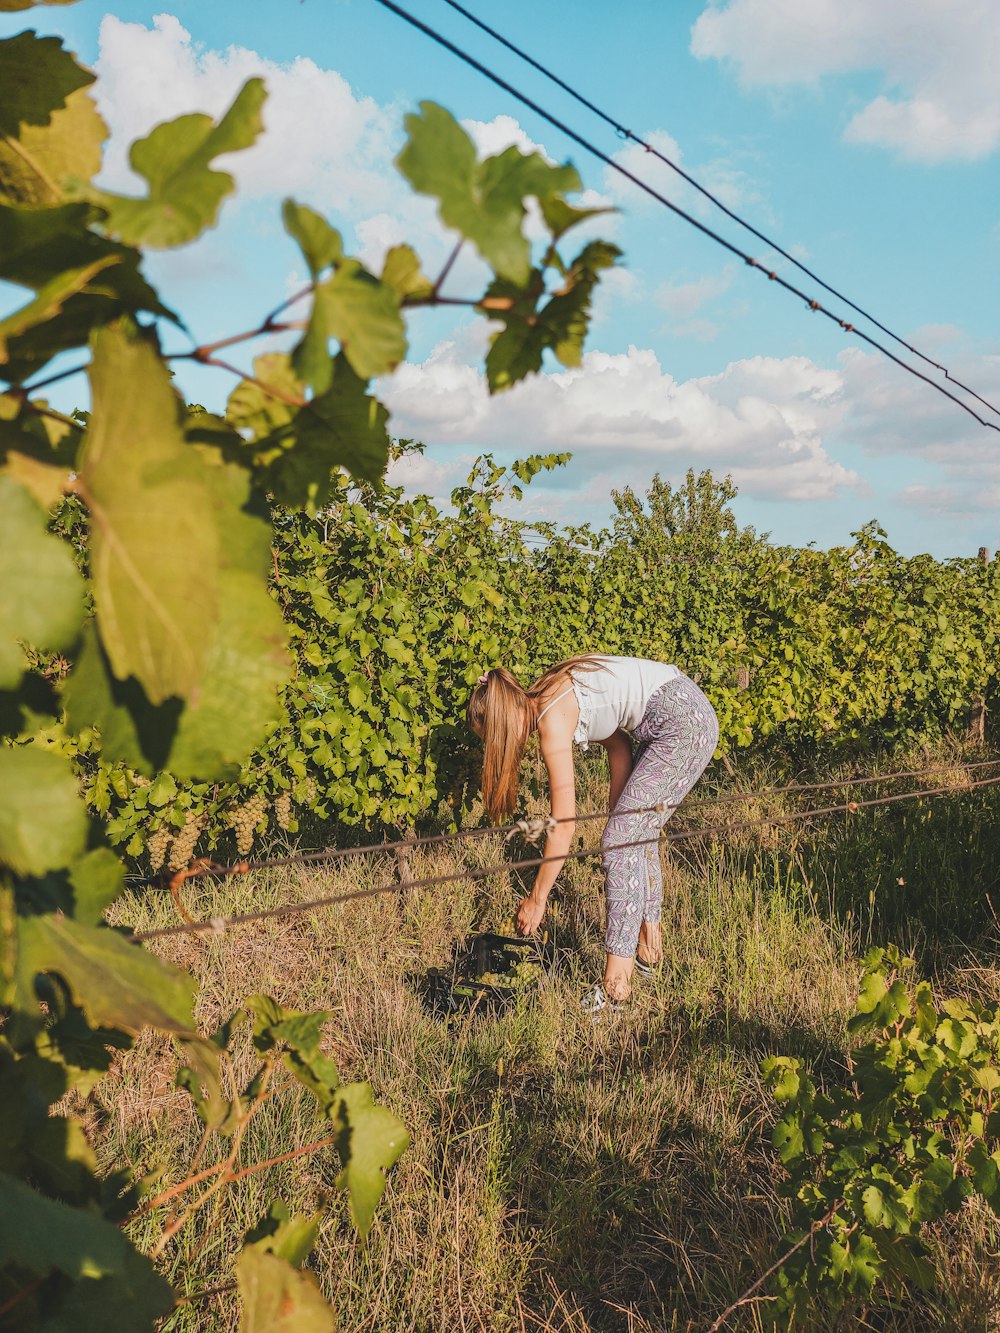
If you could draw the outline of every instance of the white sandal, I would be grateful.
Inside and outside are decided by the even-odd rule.
[[[608,996],[601,985],[596,985],[580,1000],[580,1006],[583,1011],[591,1016],[594,1022],[600,1021],[606,1010],[615,1013],[622,1011],[623,1003]]]

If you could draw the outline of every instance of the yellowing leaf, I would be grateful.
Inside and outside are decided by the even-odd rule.
[[[107,129],[89,92],[82,87],[67,97],[64,106],[52,112],[49,122],[44,125],[23,124],[17,136],[0,139],[0,202],[30,208],[59,204],[67,198],[67,188],[70,181],[89,181],[101,168],[103,140],[107,137]]]
[[[69,547],[46,531],[46,516],[25,488],[9,477],[0,475],[0,689],[14,689],[26,666],[19,640],[41,649],[58,650],[68,648],[76,637],[83,614],[83,581],[75,567]]]
[[[237,1281],[242,1306],[238,1333],[333,1333],[337,1326],[334,1314],[326,1302],[312,1273],[300,1271],[285,1260],[255,1245],[248,1245],[242,1250],[236,1264]]]
[[[101,638],[114,674],[122,681],[134,675],[154,705],[172,696],[190,700],[196,696],[207,651],[206,627],[214,624],[219,608],[219,543],[214,522],[206,514],[208,497],[197,456],[185,443],[181,405],[151,338],[122,323],[96,334],[91,369],[93,423],[85,439],[78,467],[82,488],[91,516],[91,576]]]

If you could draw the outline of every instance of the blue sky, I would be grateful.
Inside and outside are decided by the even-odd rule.
[[[125,185],[124,146],[158,121],[194,109],[221,111],[247,76],[262,72],[271,92],[264,141],[231,164],[241,188],[215,233],[149,263],[199,339],[216,338],[251,325],[303,278],[301,261],[280,228],[280,199],[288,193],[325,211],[360,255],[375,265],[388,243],[411,238],[432,271],[449,247],[428,202],[414,199],[391,168],[406,112],[429,96],[467,122],[485,151],[528,140],[580,168],[589,197],[616,204],[622,212],[592,229],[622,246],[625,264],[601,294],[583,369],[568,374],[557,367],[513,392],[488,401],[480,376],[484,328],[440,311],[412,319],[410,364],[381,386],[398,434],[422,437],[428,452],[400,477],[411,486],[444,496],[483,448],[507,458],[535,450],[572,449],[573,464],[534,488],[526,510],[573,521],[604,519],[612,486],[644,486],[655,471],[677,479],[690,466],[732,473],[741,489],[739,515],[783,541],[832,545],[875,516],[902,550],[951,555],[1000,544],[1000,437],[837,331],[665,211],[615,181],[604,166],[371,0],[277,0],[264,4],[176,0],[169,6],[84,0],[78,5],[2,17],[0,31],[58,32],[101,76],[102,107],[112,130],[106,177]],[[893,328],[1000,402],[1000,334],[996,317],[1000,222],[1000,93],[990,61],[1000,42],[1000,8],[991,0],[948,6],[937,0],[699,0],[482,4],[470,6],[633,130],[657,143],[740,212]],[[410,7],[711,225],[763,259],[766,248],[693,199],[689,190],[436,0],[413,0]],[[187,370],[181,378],[189,396],[218,407],[231,386],[219,374]],[[474,294],[482,271],[467,259],[449,281],[454,294]]]

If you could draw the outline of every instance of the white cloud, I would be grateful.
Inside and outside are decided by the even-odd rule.
[[[736,65],[744,86],[785,86],[814,83],[826,75],[881,70],[887,87],[856,114],[845,128],[846,140],[892,148],[907,158],[927,162],[980,159],[1000,147],[1000,84],[996,78],[995,54],[1000,44],[1000,5],[990,0],[815,0],[713,0],[693,25],[691,48],[696,57],[721,59]]]
[[[197,110],[219,116],[248,77],[261,76],[269,89],[264,114],[265,132],[254,147],[223,160],[236,179],[243,197],[299,195],[322,204],[334,201],[346,212],[373,212],[395,202],[396,187],[388,168],[400,134],[402,111],[356,94],[338,72],[319,68],[310,58],[300,57],[283,66],[237,45],[223,52],[200,48],[175,16],[160,13],[149,28],[108,15],[101,21],[98,96],[112,132],[105,177],[119,187],[127,178],[126,149],[130,140],[145,134],[157,123]]]
[[[382,388],[397,432],[423,439],[430,448],[451,443],[474,449],[513,447],[519,450],[570,450],[575,453],[574,475],[605,476],[610,456],[614,458],[614,484],[647,477],[656,468],[699,466],[730,473],[748,495],[801,500],[827,499],[862,482],[859,476],[830,457],[821,441],[822,430],[839,420],[841,376],[798,356],[781,360],[760,357],[733,363],[718,375],[679,382],[663,370],[653,352],[632,347],[624,355],[590,351],[579,369],[547,373],[528,380],[509,393],[490,398],[481,375],[450,342],[439,345],[424,363],[404,365]]]
[[[378,268],[388,247],[405,239],[418,248],[432,277],[455,241],[437,221],[435,201],[414,194],[392,161],[404,142],[404,107],[357,94],[338,71],[322,68],[305,56],[280,64],[238,45],[219,52],[199,45],[175,16],[159,13],[149,27],[107,15],[101,23],[97,94],[111,133],[102,180],[113,188],[130,190],[136,183],[127,163],[127,146],[163,121],[197,110],[221,115],[248,77],[259,76],[265,81],[264,133],[252,148],[219,161],[236,179],[239,200],[293,196],[329,214],[336,224],[354,234],[348,241],[367,265]],[[496,154],[511,145],[551,158],[543,146],[530,139],[514,116],[500,115],[489,121],[464,122],[482,154]],[[455,289],[481,290],[486,271],[468,245],[451,279]],[[579,201],[589,207],[606,206],[612,201],[588,191]],[[616,222],[610,217],[581,230],[606,235]],[[535,240],[542,234],[537,218],[530,218],[529,233]]]

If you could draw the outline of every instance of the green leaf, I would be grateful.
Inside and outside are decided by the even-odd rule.
[[[396,160],[398,168],[417,192],[437,198],[441,220],[472,242],[499,276],[521,285],[527,282],[530,270],[530,245],[523,233],[526,196],[542,199],[582,188],[579,176],[572,166],[559,167],[546,162],[538,153],[524,154],[514,146],[479,163],[472,139],[449,112],[435,102],[421,102],[420,113],[406,116],[408,141]]]
[[[291,199],[285,199],[282,208],[282,217],[286,231],[300,246],[313,280],[327,267],[340,261],[343,256],[342,238],[340,233],[335,229],[316,211]]]
[[[107,129],[88,91],[82,87],[66,96],[65,104],[53,111],[45,125],[21,124],[17,134],[0,141],[0,202],[23,208],[42,208],[65,202],[70,181],[89,181],[101,168],[103,142],[107,135]]]
[[[223,606],[207,636],[209,652],[196,702],[181,709],[175,699],[154,707],[136,680],[116,681],[91,625],[85,632],[82,650],[65,689],[68,716],[74,729],[97,725],[100,729],[102,755],[148,773],[166,768],[183,781],[234,778],[247,754],[265,739],[271,724],[282,715],[278,692],[290,675],[284,622],[262,579],[236,569],[220,572]]]
[[[147,1327],[171,1310],[175,1300],[171,1289],[150,1262],[136,1252],[118,1228],[88,1210],[74,1208],[48,1198],[6,1174],[0,1177],[0,1265],[14,1267],[43,1278],[56,1271],[81,1285],[56,1300],[45,1327],[52,1327],[51,1314],[67,1316],[77,1310],[88,1288],[103,1304],[109,1327],[127,1327],[114,1316],[125,1313],[130,1327]],[[97,1327],[86,1321],[74,1322],[59,1320],[59,1327]],[[112,1309],[109,1298],[113,1293],[118,1311]]]
[[[181,711],[175,698],[154,707],[136,679],[116,680],[91,624],[84,631],[83,646],[65,689],[69,719],[75,729],[99,725],[104,758],[121,760],[147,773],[167,768],[183,780],[233,777],[248,753],[265,739],[271,725],[282,715],[278,693],[290,674],[286,629],[279,608],[267,592],[266,579],[271,567],[270,528],[260,501],[251,495],[247,469],[223,462],[220,450],[196,445],[206,492],[202,521],[207,526],[214,520],[222,539],[218,578],[222,605],[213,624],[202,631],[206,650],[197,699]]]
[[[74,917],[84,925],[96,925],[102,918],[106,907],[116,900],[124,888],[125,880],[125,867],[118,857],[108,848],[96,848],[83,855],[70,869],[69,878],[74,897]]]
[[[293,370],[289,356],[284,353],[264,353],[253,361],[254,379],[243,380],[233,391],[227,403],[226,419],[229,424],[255,441],[263,441],[274,434],[279,438],[294,420],[299,407],[305,403],[304,386]],[[269,387],[273,387],[274,392],[268,392]]]
[[[0,689],[13,689],[18,683],[26,667],[20,640],[40,649],[61,650],[69,648],[76,639],[83,613],[83,581],[74,564],[69,546],[46,531],[46,516],[22,485],[0,474],[0,677]]]
[[[32,746],[7,747],[0,745],[0,792],[4,793],[0,807],[0,860],[21,875],[42,875],[49,870],[69,866],[83,853],[87,837],[88,819],[69,761],[63,756]]]
[[[54,972],[61,976],[92,1024],[118,1028],[135,1035],[145,1026],[190,1037],[194,1027],[192,1008],[198,985],[190,975],[170,966],[107,927],[85,925],[62,915],[21,916],[18,923],[18,975],[21,999],[20,1008],[28,1012],[33,1006],[33,978],[40,972]]]
[[[22,124],[41,126],[49,124],[53,112],[64,107],[70,94],[94,82],[94,75],[79,65],[57,37],[39,37],[31,30],[0,41],[0,86],[5,90],[0,104],[0,137],[17,138]]]
[[[134,142],[130,151],[130,165],[149,184],[148,196],[140,199],[94,190],[90,196],[107,211],[105,226],[109,233],[130,244],[154,248],[167,248],[187,244],[216,223],[220,206],[235,184],[229,173],[211,169],[210,163],[220,155],[249,148],[263,130],[261,112],[266,96],[263,80],[254,77],[246,82],[218,125],[209,116],[198,113],[186,115],[156,127],[147,138]]]
[[[260,456],[267,462],[266,484],[279,502],[295,508],[322,504],[331,495],[331,472],[341,466],[353,475],[372,482],[381,479],[389,454],[388,413],[379,401],[367,393],[365,382],[354,373],[342,352],[333,360],[333,381],[329,390],[299,409],[287,426],[278,429],[266,442],[271,452]]]
[[[327,1304],[313,1274],[300,1271],[285,1260],[253,1244],[241,1250],[236,1265],[237,1283],[242,1306],[238,1333],[331,1333],[337,1327],[334,1313]]]
[[[366,1238],[374,1211],[384,1191],[386,1183],[385,1173],[398,1159],[409,1144],[409,1136],[401,1120],[386,1108],[374,1105],[371,1086],[365,1083],[342,1085],[328,1114],[338,1130],[337,1147],[344,1167],[337,1181],[348,1188],[351,1215],[363,1242]]]
[[[581,208],[575,207],[560,196],[556,195],[540,199],[540,207],[544,220],[552,235],[555,243],[572,228],[595,217],[619,211],[613,207]]]
[[[297,374],[321,395],[327,391],[334,376],[328,348],[329,340],[335,337],[354,372],[362,379],[389,373],[405,358],[407,348],[405,327],[399,308],[399,297],[395,289],[372,276],[356,260],[345,260],[339,264],[335,273],[316,287],[310,324],[306,336],[293,353],[292,364]]]
[[[275,1200],[267,1213],[255,1227],[247,1233],[244,1241],[245,1245],[252,1245],[262,1251],[273,1254],[298,1268],[304,1263],[313,1249],[323,1213],[318,1211],[310,1215],[292,1215],[282,1200]]]
[[[189,700],[197,695],[208,645],[204,627],[214,625],[219,611],[219,540],[215,524],[206,519],[207,495],[199,459],[186,445],[180,401],[151,337],[122,323],[95,334],[91,368],[93,416],[80,456],[79,473],[91,520],[91,576],[101,638],[115,676],[121,681],[135,676],[154,705],[174,696]]]
[[[33,299],[0,321],[0,366],[9,360],[9,340],[50,321],[62,314],[69,301],[87,288],[100,273],[120,261],[118,256],[110,253],[80,268],[66,270],[43,285]]]
[[[586,247],[574,260],[561,287],[538,310],[537,303],[541,293],[541,274],[536,272],[534,284],[526,292],[501,280],[490,285],[481,308],[491,318],[502,320],[506,327],[493,335],[486,361],[487,377],[491,392],[502,391],[542,368],[544,351],[551,350],[563,365],[573,368],[581,363],[583,346],[589,326],[592,295],[601,271],[612,266],[621,253],[616,246],[596,240]],[[496,303],[509,303],[506,309]]]
[[[401,301],[407,298],[419,299],[429,296],[433,289],[432,283],[423,273],[419,258],[413,248],[407,244],[400,244],[390,248],[386,255],[380,280],[394,289]]]

